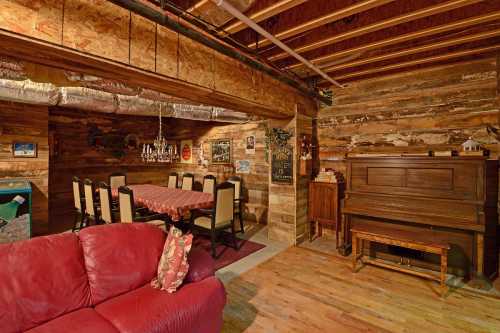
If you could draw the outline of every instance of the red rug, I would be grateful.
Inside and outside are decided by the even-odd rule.
[[[225,245],[217,242],[215,265],[215,269],[218,270],[231,264],[259,250],[263,249],[266,246],[264,245],[247,240],[238,239],[238,244],[239,250],[236,250],[231,247]],[[198,248],[202,248],[209,253],[211,253],[211,245],[210,238],[199,235],[194,240],[193,246]]]

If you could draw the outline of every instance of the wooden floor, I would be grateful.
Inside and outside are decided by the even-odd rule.
[[[228,303],[225,309],[223,332],[336,332],[423,332],[427,333],[454,332],[500,332],[500,299],[475,293],[461,289],[450,290],[444,299],[438,297],[438,283],[367,265],[354,275],[351,271],[351,263],[349,259],[336,257],[302,248],[295,247],[287,250],[229,282],[226,286],[228,294]]]

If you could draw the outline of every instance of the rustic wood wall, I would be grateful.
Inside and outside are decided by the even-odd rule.
[[[276,116],[281,113],[293,117],[296,103],[313,106],[314,102],[289,86],[226,56],[132,13],[105,0],[75,0],[71,1],[55,0],[26,1],[22,0],[0,0],[0,28],[52,43],[87,54],[96,55],[129,67],[156,73],[173,80],[167,80],[161,87],[167,92],[181,94],[178,96],[186,97],[186,85],[176,87],[174,83],[192,83],[189,96],[194,100],[207,103],[207,96],[211,95],[213,103],[236,108],[240,106],[250,112],[254,105],[254,112],[263,109],[267,114]],[[58,67],[76,64],[75,56],[71,64],[57,62]],[[313,107],[307,109],[313,111]]]
[[[346,153],[370,153],[399,154],[404,152],[417,153],[433,150],[459,149],[461,144],[471,136],[492,151],[492,158],[496,158],[498,149],[496,137],[488,134],[487,124],[498,128],[499,107],[496,102],[497,88],[497,77],[496,58],[486,59],[425,69],[351,83],[346,89],[335,91],[335,106],[321,110],[318,117],[318,137],[320,149],[319,155],[321,167],[332,167],[343,172],[345,168],[343,160]]]
[[[35,236],[48,232],[49,216],[49,159],[48,136],[48,112],[47,107],[20,104],[0,101],[0,178],[17,178],[28,179],[32,184],[33,195],[32,198],[32,231]],[[12,142],[33,142],[38,144],[38,158],[13,158],[12,153]]]
[[[108,182],[109,175],[114,172],[123,172],[127,174],[127,182],[131,184],[138,183],[150,183],[162,185],[166,185],[167,181],[168,169],[167,165],[145,165],[140,158],[140,149],[126,149],[123,158],[116,157],[111,148],[96,148],[89,146],[88,137],[90,127],[94,125],[104,133],[122,135],[135,134],[140,142],[151,142],[156,135],[157,119],[153,117],[121,116],[120,115],[89,112],[64,108],[50,108],[49,130],[53,152],[50,161],[50,226],[51,232],[64,230],[71,222],[73,202],[71,183],[72,177],[76,176],[82,179],[89,178],[95,182],[104,181]]]
[[[244,210],[244,219],[266,224],[267,222],[269,185],[268,180],[268,172],[269,166],[266,158],[265,137],[267,125],[267,121],[257,121],[244,124],[219,124],[176,119],[171,119],[167,125],[167,140],[193,140],[193,164],[184,164],[178,163],[172,166],[171,171],[182,173],[189,172],[195,174],[195,180],[201,187],[203,175],[212,174],[216,176],[218,182],[224,181],[236,171],[232,166],[216,165],[208,164],[208,168],[203,166],[199,163],[200,157],[200,151],[202,147],[204,159],[210,160],[210,140],[228,138],[232,140],[233,150],[233,162],[240,160],[248,160],[250,164],[250,174],[236,174],[243,179],[243,195],[245,199]],[[246,154],[246,137],[254,135],[256,139],[255,154]]]

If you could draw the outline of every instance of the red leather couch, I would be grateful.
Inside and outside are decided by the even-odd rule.
[[[208,253],[193,249],[189,255],[190,270],[183,284],[177,292],[172,294],[152,288],[149,283],[155,275],[165,240],[165,233],[158,228],[150,225],[137,223],[97,226],[84,229],[78,235],[70,233],[47,236],[0,246],[0,332],[4,333],[28,331],[33,332],[67,333],[86,332],[98,333],[117,332],[143,333],[154,332],[210,333],[220,332],[222,324],[222,314],[226,299],[224,287],[214,275],[213,261]]]

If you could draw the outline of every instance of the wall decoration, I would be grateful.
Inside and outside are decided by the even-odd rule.
[[[236,173],[247,174],[251,173],[250,172],[250,161],[248,160],[237,160],[235,163],[235,165]]]
[[[211,164],[231,164],[232,154],[231,150],[232,146],[231,143],[231,139],[217,139],[211,141]]]
[[[293,184],[293,147],[290,145],[285,145],[287,146],[273,148],[271,158],[271,179],[273,183],[282,184]]]
[[[181,163],[186,163],[191,164],[193,161],[193,141],[191,140],[182,140],[181,142],[180,149]]]
[[[255,154],[255,144],[256,142],[255,135],[251,135],[251,136],[246,137],[246,148],[245,150],[246,154],[251,154],[251,155]]]
[[[14,142],[12,146],[13,157],[20,158],[36,158],[37,156],[37,143],[15,142]]]

